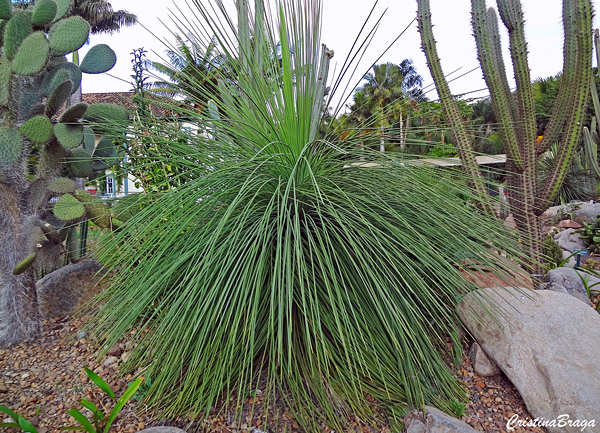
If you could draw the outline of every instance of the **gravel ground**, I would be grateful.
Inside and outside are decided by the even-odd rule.
[[[60,427],[72,425],[73,420],[66,410],[73,408],[81,408],[78,401],[84,397],[100,406],[110,403],[81,370],[84,365],[96,371],[119,396],[135,378],[131,375],[119,377],[118,364],[128,357],[125,341],[112,348],[107,356],[100,360],[95,357],[85,338],[78,339],[77,335],[84,319],[67,318],[45,322],[43,336],[39,340],[0,351],[0,404],[6,406],[29,419],[36,426],[39,433],[56,433]],[[263,397],[258,395],[245,400],[242,419],[236,419],[232,413],[210,413],[208,420],[196,419],[156,420],[143,404],[132,400],[124,408],[114,424],[112,431],[121,432],[133,432],[155,425],[169,425],[183,428],[190,432],[251,433],[286,431],[291,433],[300,432],[297,422],[280,404],[276,412],[263,413]],[[469,361],[465,360],[458,373],[469,390],[471,398],[462,419],[481,432],[505,433],[508,419],[516,413],[522,419],[530,417],[515,387],[502,375],[484,379],[475,374]],[[376,429],[354,423],[349,432],[389,432],[389,426],[380,426]],[[515,432],[544,432],[538,428],[517,428]]]

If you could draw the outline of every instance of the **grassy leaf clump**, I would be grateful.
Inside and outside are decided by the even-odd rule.
[[[195,89],[211,105],[210,113],[186,112],[206,133],[188,135],[164,134],[161,139],[171,147],[168,155],[148,155],[158,161],[180,166],[179,172],[202,173],[149,200],[104,245],[101,259],[119,270],[115,283],[104,295],[105,304],[96,320],[96,333],[106,347],[133,330],[136,346],[126,368],[146,367],[146,375],[153,378],[146,402],[163,409],[165,415],[203,413],[221,401],[238,403],[261,387],[268,407],[281,397],[309,432],[323,423],[339,429],[352,414],[371,424],[402,416],[408,406],[430,404],[452,412],[451,401],[464,401],[465,391],[448,366],[447,340],[457,340],[459,325],[455,308],[472,286],[463,275],[455,257],[468,255],[471,263],[507,279],[512,263],[499,260],[492,246],[518,258],[517,244],[499,224],[465,203],[464,197],[472,198],[461,175],[426,167],[410,168],[398,165],[381,154],[362,149],[353,141],[316,136],[323,111],[325,62],[319,37],[320,1],[285,0],[275,15],[239,10],[239,25],[232,19],[211,18],[212,8],[195,1],[206,24],[195,26],[181,18],[179,32],[184,35],[203,27],[211,32],[192,38],[218,47],[219,94]],[[379,139],[360,134],[360,140],[367,149]],[[196,51],[206,51],[199,41]]]

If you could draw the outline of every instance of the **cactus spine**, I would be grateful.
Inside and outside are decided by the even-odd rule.
[[[35,284],[36,269],[53,270],[48,268],[60,264],[65,241],[71,242],[69,250],[77,250],[74,226],[90,217],[107,225],[107,210],[101,202],[76,194],[73,180],[64,176],[81,177],[93,175],[94,163],[108,161],[100,155],[94,155],[94,132],[110,130],[104,124],[117,116],[121,124],[128,119],[122,109],[101,105],[86,116],[89,107],[85,103],[63,110],[65,102],[78,86],[81,79],[81,68],[66,62],[64,55],[78,49],[88,38],[90,27],[81,17],[69,15],[73,0],[40,0],[28,11],[19,10],[8,0],[0,0],[0,18],[5,19],[0,46],[0,143],[0,291],[0,346],[35,338],[40,331]],[[114,52],[104,44],[100,49],[92,49],[84,59],[91,73],[105,72],[114,65]],[[104,138],[103,153],[115,161],[116,150],[110,139]],[[34,152],[39,155],[37,166],[32,167],[30,155]],[[59,115],[59,122],[53,125],[51,118]]]
[[[507,185],[509,192],[509,202],[524,243],[528,247],[531,259],[530,270],[534,274],[540,273],[541,233],[539,216],[555,196],[566,175],[568,166],[580,137],[581,125],[587,104],[591,74],[591,22],[592,12],[590,0],[563,0],[563,18],[565,37],[563,72],[559,94],[551,119],[544,134],[544,138],[538,145],[536,137],[535,109],[527,56],[527,46],[524,34],[524,20],[520,0],[497,0],[498,13],[509,34],[510,52],[517,85],[516,91],[512,93],[509,88],[502,56],[497,17],[494,8],[487,9],[485,0],[471,0],[472,22],[479,61],[490,93],[494,112],[501,125],[501,134],[507,154]],[[419,28],[421,35],[422,47],[441,99],[452,99],[442,72],[433,37],[429,0],[417,0]],[[537,167],[539,155],[558,139],[561,144],[558,153],[558,163],[545,184],[538,184]],[[471,138],[465,133],[455,136],[456,146],[460,149],[459,154],[473,179],[481,179],[481,172],[468,155],[472,155]],[[462,122],[451,113],[447,103],[443,107],[449,122],[455,130],[464,130]]]

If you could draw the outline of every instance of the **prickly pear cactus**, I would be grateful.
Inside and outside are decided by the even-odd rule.
[[[79,177],[94,176],[94,167],[102,169],[115,162],[116,150],[108,134],[121,134],[129,116],[117,106],[80,104],[64,108],[69,96],[79,87],[82,73],[96,74],[106,72],[115,65],[115,53],[105,44],[92,48],[82,62],[82,68],[67,62],[65,55],[80,48],[89,37],[90,25],[80,17],[69,15],[73,0],[39,0],[27,10],[15,9],[10,0],[0,0],[0,291],[0,315],[3,321],[0,325],[0,345],[30,338],[37,319],[36,308],[24,304],[35,298],[34,268],[46,266],[39,262],[65,251],[64,245],[68,233],[78,223],[89,218],[106,228],[111,224],[107,209],[89,194],[77,193],[73,179]],[[31,321],[9,317],[12,311],[22,311],[36,319]],[[101,150],[96,147],[94,134],[105,134]],[[21,329],[8,330],[12,323],[25,323]]]

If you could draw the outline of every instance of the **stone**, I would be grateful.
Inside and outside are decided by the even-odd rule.
[[[531,291],[526,289],[500,288],[482,289],[469,293],[459,307],[459,314],[463,322],[487,354],[500,368],[520,393],[532,418],[556,419],[562,415],[572,420],[593,420],[600,425],[599,413],[600,403],[600,376],[598,372],[598,360],[600,356],[600,345],[595,344],[600,323],[600,315],[593,309],[567,294],[547,290]],[[558,427],[547,426],[548,433],[574,433],[582,430],[574,426]]]
[[[576,233],[576,229],[570,228],[556,234],[554,237],[555,240],[563,250],[570,252],[581,249],[585,249],[586,247],[585,243],[581,238],[581,233]]]
[[[116,344],[106,353],[108,354],[106,355],[119,357],[123,353],[123,349],[117,344]]]
[[[67,265],[47,275],[36,283],[40,314],[44,320],[66,316],[72,313],[105,289],[109,285],[110,279],[106,278],[102,279],[103,274],[101,263],[91,260]]]
[[[589,298],[583,282],[579,272],[569,267],[561,267],[548,271],[543,280],[546,282],[545,289],[567,294],[576,298],[589,305]]]
[[[557,205],[559,206],[554,206],[550,207],[542,214],[542,218],[548,219],[552,219],[556,217],[559,211],[563,206],[561,205]]]
[[[562,220],[558,223],[558,227],[561,228],[567,228],[580,229],[584,227],[580,224],[574,221],[570,220]]]
[[[564,250],[562,250],[563,266],[564,267],[568,267],[573,268],[577,266],[577,260],[576,256],[574,256],[572,252]]]
[[[152,427],[141,430],[139,433],[185,433],[185,431],[181,429],[173,427],[165,426],[158,426],[156,427]]]
[[[578,223],[583,224],[583,222],[590,223],[596,223],[597,217],[600,213],[600,203],[589,202],[580,204],[578,209],[573,212],[573,220]]]
[[[487,377],[502,373],[498,367],[487,355],[483,350],[479,344],[475,342],[471,346],[469,353],[469,358],[471,362],[476,373],[483,377]]]
[[[419,412],[414,412],[405,419],[406,433],[476,433],[477,431],[463,421],[455,418],[433,407],[425,406],[426,415]]]
[[[114,356],[110,356],[104,361],[103,365],[107,367],[117,362],[118,360],[118,358]]]

